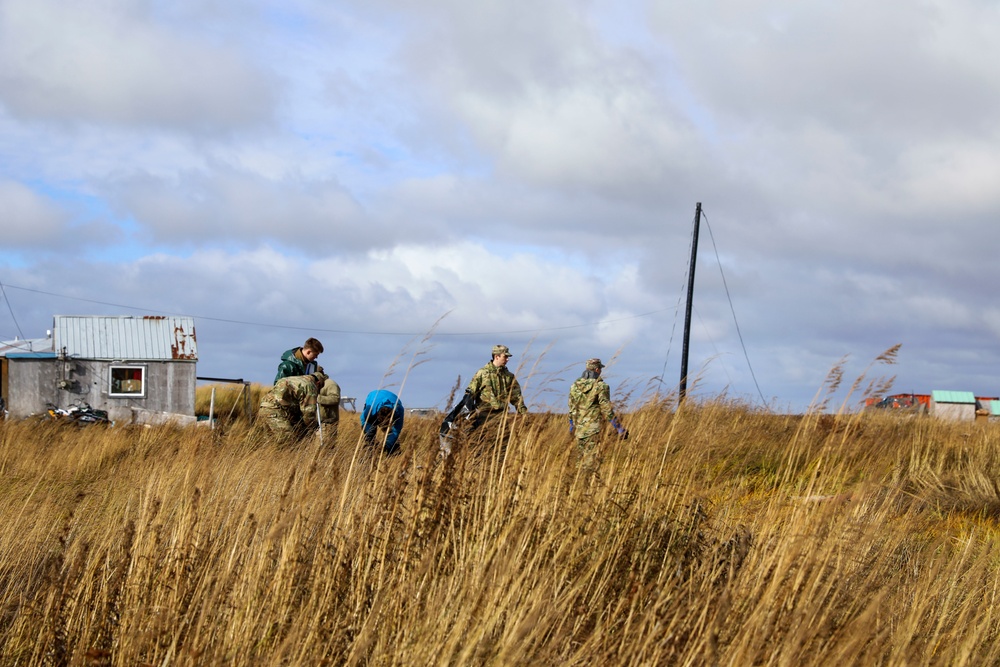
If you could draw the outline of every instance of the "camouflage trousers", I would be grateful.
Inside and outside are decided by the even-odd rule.
[[[481,411],[464,419],[457,420],[453,428],[447,435],[443,434],[440,445],[441,451],[445,455],[450,454],[453,444],[460,442],[469,446],[474,454],[478,456],[485,452],[494,450],[505,451],[510,435],[515,416],[504,411]]]
[[[301,438],[307,434],[308,430],[299,418],[292,417],[285,411],[279,408],[263,406],[258,410],[257,423],[265,427],[273,434],[278,435],[284,438],[293,439]]]
[[[599,423],[594,425],[578,425],[574,432],[576,443],[576,462],[583,468],[590,471],[596,471],[602,460],[598,450],[598,445],[601,438],[601,431]]]
[[[328,444],[332,444],[336,441],[339,428],[339,408],[328,409],[321,406],[320,411],[320,415],[323,441]]]

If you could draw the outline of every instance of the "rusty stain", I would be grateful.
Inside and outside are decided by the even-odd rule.
[[[188,340],[197,341],[193,327],[190,336],[181,326],[174,326],[174,342],[171,346],[171,355],[174,360],[196,360],[196,355],[192,352],[187,352]]]
[[[142,320],[163,320],[168,319],[164,316],[160,316],[148,315],[147,316],[143,316]]]

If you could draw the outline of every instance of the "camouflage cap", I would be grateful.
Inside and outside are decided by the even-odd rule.
[[[318,387],[322,387],[328,378],[328,377],[323,371],[317,371],[311,374]]]
[[[505,355],[509,357],[512,356],[508,347],[504,345],[495,345],[492,349],[492,354],[494,357],[498,355]]]
[[[590,358],[586,363],[586,370],[596,371],[601,369],[605,366],[599,358]]]

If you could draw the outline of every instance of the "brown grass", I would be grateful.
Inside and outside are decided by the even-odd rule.
[[[724,400],[684,403],[654,400],[627,418],[631,439],[603,443],[604,461],[596,479],[577,471],[563,417],[535,415],[518,423],[507,451],[458,448],[450,459],[437,460],[437,422],[409,418],[402,440],[404,455],[380,460],[359,447],[356,415],[345,415],[336,447],[279,447],[237,420],[221,429],[72,429],[27,422],[0,423],[0,654],[3,664],[104,665],[506,665],[997,664],[1000,654],[994,604],[1000,585],[997,427],[875,415],[776,416]]]
[[[246,420],[248,416],[252,420],[265,393],[271,389],[271,385],[263,385],[254,383],[247,385],[231,383],[214,383],[197,386],[195,394],[195,414],[199,416],[208,417],[211,410],[217,423],[229,423],[239,420]],[[247,411],[249,406],[249,416]]]

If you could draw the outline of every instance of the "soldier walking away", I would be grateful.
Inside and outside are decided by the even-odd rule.
[[[475,373],[462,398],[445,418],[440,430],[442,454],[450,454],[450,437],[452,429],[459,418],[469,425],[469,434],[478,430],[480,439],[484,439],[489,435],[496,435],[494,431],[501,425],[502,418],[509,413],[509,406],[513,406],[519,415],[527,413],[520,386],[514,374],[505,366],[512,356],[508,347],[504,345],[495,345],[492,349],[492,358],[486,365]]]
[[[601,430],[602,418],[611,425],[622,439],[627,439],[629,435],[628,431],[618,420],[610,399],[610,386],[600,377],[604,365],[598,357],[587,360],[583,374],[571,386],[568,399],[570,431],[575,437],[581,462],[586,468],[595,469],[600,462],[596,452],[597,441]]]
[[[318,364],[316,359],[324,350],[322,343],[315,338],[309,337],[302,346],[286,350],[282,355],[274,381],[275,385],[282,378],[287,377],[307,375],[318,371],[322,373],[323,369]]]
[[[360,418],[365,445],[376,447],[379,428],[385,431],[384,441],[384,454],[389,455],[400,453],[398,440],[404,424],[404,407],[396,394],[388,390],[380,389],[371,392],[367,395]]]
[[[257,419],[272,433],[291,440],[301,438],[318,427],[317,406],[320,389],[328,379],[324,372],[316,372],[308,375],[294,376],[279,379],[271,390],[265,394],[261,401]]]

